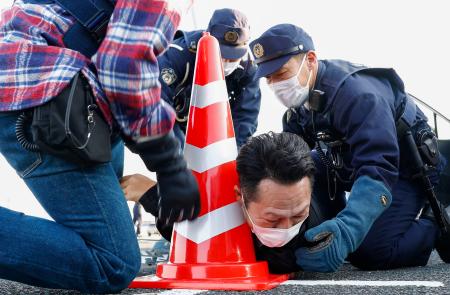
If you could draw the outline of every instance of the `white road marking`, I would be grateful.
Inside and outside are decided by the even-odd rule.
[[[289,280],[280,284],[283,285],[292,285],[315,286],[326,285],[349,286],[368,286],[381,287],[412,286],[435,287],[444,287],[444,284],[442,282],[434,281],[367,281],[359,280],[361,281],[353,280]]]
[[[133,294],[136,295],[156,295],[154,294],[161,295],[193,295],[198,294],[209,291],[207,290],[199,290],[181,289],[171,289],[173,290],[169,290],[158,293],[145,293]]]
[[[361,281],[353,280],[289,280],[279,284],[281,285],[318,286],[332,285],[339,286],[360,286],[383,287],[405,287],[409,286],[422,287],[444,287],[444,283],[437,281],[369,281],[359,280]],[[172,289],[158,293],[145,293],[133,294],[136,295],[193,295],[203,293],[209,291],[207,290],[176,289]]]

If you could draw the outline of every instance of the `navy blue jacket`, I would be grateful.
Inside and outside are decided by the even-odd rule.
[[[398,178],[407,169],[400,169],[400,151],[397,137],[396,124],[397,119],[402,115],[407,95],[402,81],[393,69],[366,68],[366,67],[339,60],[324,60],[319,62],[319,68],[314,89],[324,91],[323,99],[324,107],[320,112],[314,112],[315,120],[313,126],[312,113],[306,105],[296,109],[287,110],[283,118],[283,129],[303,136],[310,146],[314,145],[316,131],[324,131],[332,135],[332,140],[339,140],[344,143],[338,147],[339,151],[343,158],[343,168],[338,171],[341,177],[351,185],[358,177],[366,175],[374,179],[383,181],[387,188],[392,189]],[[426,124],[426,116],[417,108],[414,124]]]
[[[183,32],[178,31],[173,42],[165,53],[158,58],[160,73],[160,80],[162,87],[161,97],[175,108],[175,103],[174,98],[177,96],[185,96],[190,99],[193,79],[197,44],[202,35],[202,31]],[[230,104],[236,138],[239,147],[256,131],[257,125],[257,121],[260,108],[261,95],[259,85],[259,79],[255,79],[256,66],[248,54],[242,60],[239,66],[233,73],[226,77],[226,81],[228,92],[230,99]],[[184,143],[185,124],[177,121],[174,130],[182,145]]]

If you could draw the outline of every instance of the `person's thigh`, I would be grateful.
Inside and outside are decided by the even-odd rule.
[[[140,258],[138,246],[128,207],[118,181],[121,160],[116,158],[111,162],[82,169],[75,164],[47,154],[30,152],[21,147],[17,141],[13,131],[17,115],[0,113],[0,124],[5,127],[0,133],[0,151],[25,182],[43,207],[56,222],[50,221],[24,215],[4,208],[0,209],[0,219],[2,219],[0,261],[0,277],[48,287],[69,288],[87,291],[109,291],[122,289],[134,276],[139,268]],[[113,155],[118,156],[123,155],[123,144],[116,142],[113,146]]]
[[[432,251],[438,230],[436,225],[428,219],[418,219],[417,216],[423,206],[425,199],[424,194],[417,183],[410,181],[400,179],[393,189],[393,201],[390,207],[375,221],[363,242],[357,250],[348,257],[349,261],[356,266],[363,269],[386,269],[411,266],[422,266],[426,264]]]

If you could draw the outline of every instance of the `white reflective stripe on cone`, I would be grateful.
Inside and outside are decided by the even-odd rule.
[[[203,86],[198,85],[194,84],[193,91],[191,97],[191,106],[194,106],[198,108],[204,108],[215,103],[228,101],[228,93],[225,80],[219,80],[217,81],[211,82]]]
[[[190,144],[186,143],[184,150],[184,155],[190,169],[199,173],[201,173],[210,169],[234,160],[236,159],[237,155],[237,150],[236,141],[234,137],[213,143],[203,148],[199,148]]]
[[[198,244],[208,240],[216,236],[226,232],[243,224],[245,221],[241,207],[238,201],[222,207],[221,207],[191,221],[187,220],[179,223],[174,223],[174,231],[188,239]]]

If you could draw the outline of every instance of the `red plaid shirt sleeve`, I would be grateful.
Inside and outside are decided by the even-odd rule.
[[[173,128],[174,118],[174,113],[172,108],[160,99],[159,69],[156,57],[164,51],[172,40],[175,30],[181,18],[176,10],[171,10],[166,1],[153,0],[139,1],[118,0],[115,10],[109,25],[107,35],[93,60],[97,68],[100,82],[110,103],[112,111],[125,134],[134,137],[150,136],[169,132]]]
[[[96,55],[90,60],[79,53],[64,47],[63,38],[64,34],[76,20],[56,4],[37,5],[27,4],[20,0],[16,0],[13,6],[0,14],[0,100],[0,111],[20,110],[43,104],[61,92],[77,72],[82,71],[89,80],[100,107],[107,118],[117,123],[125,136],[135,139],[144,136],[153,136],[169,132],[174,122],[174,113],[172,108],[160,99],[160,86],[158,82],[159,71],[156,57],[163,52],[171,41],[180,19],[179,10],[171,7],[171,2],[180,0],[118,0],[108,28],[107,35]],[[99,75],[94,74],[89,67],[93,62]]]

